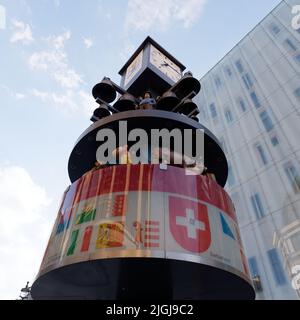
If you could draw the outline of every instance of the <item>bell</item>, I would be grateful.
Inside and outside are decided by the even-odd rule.
[[[109,110],[104,107],[101,107],[101,106],[96,109],[95,110],[93,114],[93,115],[90,120],[93,122],[95,122],[99,120],[108,116],[110,116],[110,114]]]
[[[179,111],[179,113],[181,113],[188,116],[193,116],[199,114],[199,110],[196,104],[190,99],[186,99],[183,103]]]
[[[180,99],[182,99],[190,94],[192,94],[193,95],[189,98],[193,98],[195,96],[200,92],[201,86],[200,81],[195,78],[194,78],[190,72],[187,72],[172,89],[172,91],[176,93],[177,97]]]
[[[100,99],[108,103],[113,102],[116,98],[116,91],[110,79],[106,77],[101,81],[101,82],[95,85],[92,91],[92,93],[95,99],[99,98]]]
[[[199,122],[199,118],[195,115],[196,116],[191,116],[190,118],[195,121],[198,122]]]
[[[120,97],[118,101],[114,104],[114,108],[119,111],[121,112],[126,111],[135,110],[136,105],[136,101],[135,97],[128,93],[126,93]]]
[[[175,106],[179,104],[180,101],[175,93],[171,91],[166,91],[158,101],[157,103],[157,107],[155,108],[162,110],[169,111],[173,110]]]

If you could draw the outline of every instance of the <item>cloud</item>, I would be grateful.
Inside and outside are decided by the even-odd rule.
[[[0,5],[0,30],[5,30],[6,28],[6,10],[4,6]]]
[[[67,31],[62,34],[58,36],[50,36],[45,40],[47,41],[57,50],[65,49],[64,48],[65,44],[71,37],[71,32],[69,31]]]
[[[89,94],[83,90],[78,89],[79,85],[84,83],[81,76],[69,65],[68,56],[65,47],[67,42],[71,37],[71,31],[67,31],[62,34],[57,36],[50,36],[44,39],[49,49],[43,51],[35,52],[29,57],[28,62],[29,67],[33,70],[45,72],[59,84],[63,90],[63,94],[57,91],[42,91],[36,88],[30,90],[30,95],[43,101],[50,105],[54,105],[60,108],[63,112],[84,114],[86,116],[90,117],[93,110],[98,106],[91,94]],[[94,44],[91,39],[84,38],[85,44],[88,48]]]
[[[73,69],[69,65],[68,56],[65,50],[65,45],[67,41],[71,38],[71,31],[67,31],[59,36],[51,36],[45,39],[49,49],[44,51],[34,52],[29,58],[28,63],[31,69],[34,70],[44,71],[48,73],[54,80],[64,88],[70,89],[74,89],[78,87],[83,81],[81,76]]]
[[[32,281],[37,272],[46,246],[52,223],[45,214],[45,210],[50,206],[51,202],[44,188],[35,183],[29,173],[23,167],[8,165],[0,165],[0,254],[1,258],[0,271],[0,299],[16,299],[21,288],[25,285],[27,280]]]
[[[99,106],[91,94],[83,90],[74,90],[70,89],[64,90],[64,93],[45,91],[40,90],[36,88],[29,90],[24,93],[17,93],[12,90],[8,87],[4,85],[0,85],[0,89],[3,90],[13,98],[17,100],[20,100],[33,97],[39,99],[48,105],[54,105],[59,108],[59,110],[69,114],[81,114],[87,117],[91,117],[93,111]]]
[[[125,29],[127,33],[131,30],[146,31],[153,30],[163,31],[168,29],[173,24],[181,23],[184,28],[189,28],[198,20],[203,10],[206,0],[150,0],[146,1],[142,0],[129,0],[125,22]]]
[[[10,42],[13,43],[20,42],[26,45],[27,45],[33,42],[34,40],[32,33],[31,27],[23,22],[18,20],[12,20],[13,28],[14,28],[14,32],[11,38],[10,37]]]
[[[18,100],[21,100],[27,97],[26,96],[26,95],[22,93],[16,93],[15,97],[17,101]]]
[[[86,47],[88,49],[92,47],[94,43],[93,43],[92,39],[88,38],[84,38],[83,40]]]
[[[81,76],[78,74],[72,69],[64,68],[60,70],[57,70],[54,74],[54,78],[62,87],[69,88],[76,88],[80,85],[79,84],[83,82]]]
[[[29,66],[33,69],[47,71],[52,68],[57,69],[63,69],[67,67],[67,61],[66,63],[67,58],[65,53],[57,51],[39,51],[41,52],[36,52],[31,55],[28,62],[29,62]]]
[[[9,86],[4,85],[0,85],[0,89],[4,90],[8,95],[17,100],[19,100],[23,99],[27,97],[26,94],[22,93],[17,93],[13,90],[8,87]]]
[[[83,90],[78,91],[72,90],[67,90],[67,92],[62,94],[51,92],[40,91],[36,89],[31,90],[31,95],[42,100],[43,102],[47,102],[47,104],[53,104],[59,107],[61,111],[65,111],[68,113],[78,114],[80,113],[87,117],[91,117],[92,113],[98,106],[91,94],[89,94]]]
[[[93,111],[99,106],[95,101],[95,100],[92,95],[82,90],[78,92],[79,100],[79,106],[84,114],[90,117],[91,117]]]
[[[43,92],[36,89],[32,89],[31,92],[32,96],[39,98],[43,101],[46,102],[50,95],[51,94],[47,92]]]

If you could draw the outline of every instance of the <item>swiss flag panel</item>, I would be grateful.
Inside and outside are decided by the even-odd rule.
[[[169,220],[171,233],[176,242],[183,248],[188,251],[196,253],[202,253],[209,249],[211,242],[211,234],[208,213],[207,206],[201,203],[194,201],[173,196],[169,196]]]

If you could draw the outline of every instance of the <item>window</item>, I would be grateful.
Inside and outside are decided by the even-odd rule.
[[[253,85],[253,83],[248,73],[246,73],[242,78],[245,84],[247,89],[250,89]]]
[[[255,278],[253,277],[259,276],[259,271],[257,263],[256,257],[250,257],[248,260],[250,271],[252,278]]]
[[[268,251],[267,252],[270,264],[272,268],[274,278],[277,285],[284,285],[286,282],[286,280],[282,266],[277,250],[275,248]]]
[[[272,33],[275,35],[276,35],[280,32],[280,28],[275,24],[273,24],[275,23],[271,24],[270,28]]]
[[[209,104],[211,105],[209,106],[212,118],[216,118],[217,117],[217,113],[216,108],[214,103],[211,103],[213,104]]]
[[[199,110],[201,115],[204,120],[208,119],[207,118],[207,114],[205,108],[203,106],[199,106]]]
[[[255,147],[257,151],[258,156],[259,155],[261,161],[265,166],[268,162],[268,161],[265,153],[263,148],[261,144],[256,144]]]
[[[219,77],[216,77],[215,80],[216,87],[219,88],[221,87],[222,83]]]
[[[231,110],[227,109],[225,111],[225,117],[227,121],[227,123],[231,123],[233,120],[233,118]]]
[[[260,113],[260,117],[267,132],[270,132],[273,128],[274,126],[272,121],[270,117],[267,112],[268,111],[264,111]]]
[[[285,41],[285,44],[287,44],[288,48],[293,51],[296,51],[297,49],[297,48],[291,40],[287,38]]]
[[[242,112],[246,112],[247,110],[246,104],[245,103],[243,99],[241,97],[239,100],[239,104],[242,111]]]
[[[279,145],[279,141],[277,137],[278,136],[274,136],[272,137],[271,138],[271,142],[274,147],[278,145]]]
[[[231,165],[228,165],[228,178],[227,182],[229,186],[231,186],[235,184],[235,178]]]
[[[237,68],[240,73],[243,73],[244,70],[240,60],[237,60],[235,64]]]
[[[255,92],[251,92],[250,95],[251,98],[253,103],[254,103],[255,107],[258,108],[261,106],[257,96]]]
[[[290,162],[289,162],[284,165],[284,169],[288,179],[292,187],[295,192],[296,193],[300,191],[300,177],[299,172],[294,165]]]
[[[257,193],[250,197],[251,201],[254,211],[255,215],[257,219],[260,219],[264,217],[264,208],[263,208],[261,200],[259,194],[257,194]]]
[[[226,67],[225,70],[226,74],[230,77],[232,76],[232,72],[230,68],[228,67]]]
[[[290,251],[294,252],[299,250],[300,244],[300,233],[299,231],[297,232],[290,237],[290,239],[292,246],[292,250]]]
[[[298,88],[294,91],[295,96],[300,99],[300,87]]]

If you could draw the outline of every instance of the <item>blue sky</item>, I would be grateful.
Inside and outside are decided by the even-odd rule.
[[[106,75],[119,83],[118,71],[148,34],[191,70],[199,79],[212,67],[267,14],[278,4],[279,0],[139,0],[0,0],[0,198],[0,298],[9,299],[17,298],[20,289],[28,280],[32,281],[38,269],[57,211],[62,194],[69,183],[67,168],[68,157],[77,138],[90,124],[89,118],[95,105],[91,96],[91,88]]]

